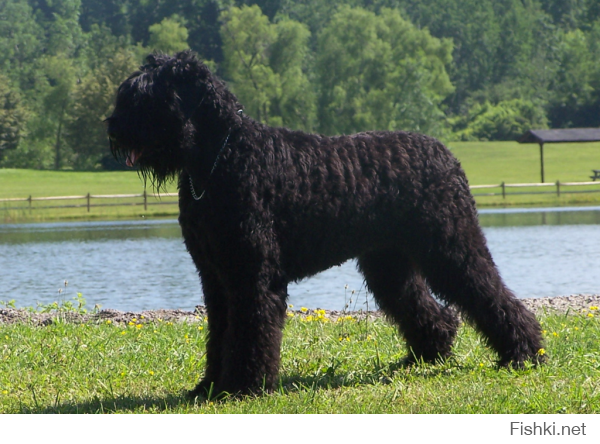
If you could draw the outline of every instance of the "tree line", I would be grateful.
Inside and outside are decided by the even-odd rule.
[[[600,127],[600,3],[596,0],[343,0],[334,2],[315,0],[0,0],[0,167],[97,169],[116,167],[109,155],[102,120],[110,113],[117,86],[153,51],[169,53],[191,48],[227,83],[245,106],[245,113],[265,123],[327,134],[344,134],[365,130],[405,130],[422,132],[448,140],[511,140],[531,128]]]

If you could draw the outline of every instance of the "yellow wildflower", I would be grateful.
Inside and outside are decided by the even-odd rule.
[[[301,307],[300,311],[303,313],[305,313],[309,310],[305,307]]]
[[[589,313],[588,312],[587,317],[589,317],[593,318],[595,316],[591,313]]]
[[[137,324],[136,327],[137,329],[141,329],[143,325],[141,324]]]
[[[589,309],[592,310],[599,310],[599,307],[597,306],[590,306]]]
[[[546,352],[544,348],[540,348],[537,353],[538,355],[542,356],[546,354]]]

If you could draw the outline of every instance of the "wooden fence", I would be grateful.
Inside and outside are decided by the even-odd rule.
[[[86,208],[89,213],[93,207],[122,206],[143,206],[146,211],[149,205],[170,205],[177,204],[177,201],[161,201],[160,198],[167,197],[177,197],[179,193],[169,193],[157,194],[144,192],[140,194],[95,195],[88,193],[86,195],[74,196],[35,197],[29,196],[25,198],[8,198],[0,199],[0,205],[4,204],[4,210],[19,210],[28,209],[33,210],[42,209],[75,208]],[[562,182],[558,181],[554,183],[533,183],[511,184],[502,183],[495,185],[476,185],[470,186],[474,196],[501,196],[505,199],[507,195],[545,194],[554,194],[558,195],[573,193],[589,193],[600,192],[600,181],[588,182]],[[55,202],[58,201],[81,201],[76,203],[56,205],[33,205],[34,202]],[[139,199],[132,202],[92,203],[97,200],[110,200]],[[594,188],[581,190],[573,189],[582,186]],[[18,206],[10,206],[19,202],[27,204]],[[519,188],[528,190],[520,191],[510,191]],[[481,192],[477,190],[489,190],[489,192]],[[553,190],[544,190],[551,187]]]
[[[503,183],[496,185],[476,185],[470,186],[474,196],[501,196],[505,199],[507,195],[548,194],[555,194],[560,197],[562,194],[591,193],[600,192],[600,181],[586,182],[563,182],[557,181],[553,183],[532,183],[510,184]],[[498,192],[492,192],[482,193],[476,191],[484,189],[498,189]],[[590,186],[598,189],[587,189],[581,190],[570,188],[573,187],[580,187],[582,186]],[[512,189],[518,189],[520,188],[530,188],[525,191],[509,191]],[[554,188],[551,190],[544,190],[541,188]],[[531,190],[532,188],[541,190]]]
[[[143,206],[146,211],[149,205],[168,205],[177,204],[177,201],[161,201],[160,198],[167,197],[177,197],[179,193],[164,193],[160,194],[148,193],[145,191],[140,194],[95,195],[88,193],[86,195],[74,196],[33,197],[31,195],[26,198],[10,198],[0,199],[0,204],[4,203],[4,210],[19,210],[28,209],[32,210],[43,209],[76,208],[86,208],[89,213],[93,207],[124,206]],[[52,205],[33,205],[34,202],[52,202],[55,201],[84,201],[70,204]],[[92,203],[93,200],[108,200],[110,199],[139,199],[138,201],[128,202],[96,203]],[[29,205],[9,206],[18,202],[27,202]]]

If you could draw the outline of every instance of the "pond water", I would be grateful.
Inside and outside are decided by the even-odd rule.
[[[177,222],[169,221],[89,222],[37,224],[0,225],[0,300],[6,301],[14,299],[19,307],[73,300],[79,291],[86,300],[88,308],[98,304],[105,308],[134,311],[164,308],[179,308],[189,310],[203,301],[196,269],[185,249]],[[480,218],[493,256],[507,285],[520,297],[540,297],[584,293],[600,293],[600,207],[593,208],[528,209],[524,210],[480,210]],[[351,261],[289,287],[289,303],[297,307],[343,309],[346,304],[351,309],[375,308],[373,302],[367,297],[362,278],[356,270],[355,262]]]

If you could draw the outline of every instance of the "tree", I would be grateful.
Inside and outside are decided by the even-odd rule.
[[[454,119],[454,136],[457,140],[474,141],[509,140],[515,140],[529,129],[542,129],[547,127],[547,120],[545,114],[541,108],[530,101],[521,99],[515,99],[506,101],[502,101],[495,105],[486,102],[482,105],[474,104],[469,111],[468,116]]]
[[[244,105],[247,113],[257,119],[271,125],[310,130],[314,123],[314,98],[304,69],[308,53],[307,44],[310,34],[306,26],[288,19],[272,24],[256,5],[250,7],[232,8],[222,14],[223,25],[221,29],[225,62],[225,73],[232,82],[232,88]]]
[[[387,130],[404,129],[440,135],[443,131],[445,117],[441,109],[441,102],[454,90],[445,68],[451,61],[452,42],[434,38],[425,30],[419,30],[401,16],[397,10],[383,9],[380,15],[358,8],[343,7],[336,13],[318,39],[317,70],[320,91],[319,104],[320,130],[328,134],[349,133],[370,129]]]
[[[109,154],[105,127],[103,121],[112,111],[116,91],[121,82],[133,72],[138,64],[138,59],[134,52],[126,49],[119,49],[100,66],[88,73],[76,87],[73,93],[72,107],[67,124],[67,139],[75,154],[74,159],[74,165],[76,169],[95,169],[100,168],[102,159]]]
[[[180,24],[176,16],[172,18],[165,18],[159,23],[157,23],[149,27],[150,37],[148,45],[152,51],[158,51],[169,54],[185,50],[189,48],[187,41],[188,37],[188,30],[181,24]]]
[[[600,66],[598,62],[600,55],[600,21],[598,21],[589,33],[585,33],[579,29],[563,33],[555,55],[557,69],[556,74],[550,87],[552,94],[549,107],[549,117],[553,127],[595,127],[600,125]]]
[[[8,78],[0,74],[0,162],[3,158],[5,153],[9,150],[16,150],[23,135],[26,119],[26,111],[21,101],[20,95],[9,86]]]

